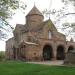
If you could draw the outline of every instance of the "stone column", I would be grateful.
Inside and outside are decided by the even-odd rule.
[[[18,58],[17,53],[18,49],[17,47],[16,49],[16,53],[15,51],[16,57],[16,61]]]
[[[52,52],[52,60],[56,60],[57,58],[57,50],[56,46],[54,46]]]

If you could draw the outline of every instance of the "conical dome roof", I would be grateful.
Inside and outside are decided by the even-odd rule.
[[[34,6],[31,10],[27,15],[27,16],[32,15],[39,15],[43,16],[41,12],[35,7],[37,6]]]

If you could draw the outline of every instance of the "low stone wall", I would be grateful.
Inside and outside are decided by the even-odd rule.
[[[64,64],[72,64],[70,65],[75,64],[75,52],[68,52],[66,55],[66,57],[64,61]]]

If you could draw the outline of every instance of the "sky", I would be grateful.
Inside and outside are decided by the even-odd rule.
[[[24,13],[20,10],[17,10],[15,15],[14,15],[10,21],[10,24],[15,27],[16,24],[25,24],[25,17],[30,10],[31,10],[35,3],[36,6],[41,12],[46,9],[51,10],[49,9],[54,9],[58,10],[62,8],[64,6],[62,2],[61,4],[61,0],[19,0],[22,1],[26,4],[27,4],[27,8],[23,11],[25,11],[25,14],[22,14]],[[5,51],[5,41],[0,41],[0,50]],[[45,18],[48,19],[50,17]],[[72,10],[71,9],[71,11],[72,11]],[[11,36],[10,35],[10,37],[11,37]]]
[[[25,11],[25,14],[23,14],[21,10],[19,10],[17,11],[15,16],[12,17],[14,18],[11,22],[12,24],[17,23],[19,23],[24,24],[25,22],[25,17],[30,10],[31,10],[34,5],[35,4],[38,9],[42,12],[44,9],[60,9],[63,5],[63,3],[61,3],[61,0],[21,0],[19,1],[24,1],[27,5],[27,7]],[[22,21],[21,19],[22,17]]]

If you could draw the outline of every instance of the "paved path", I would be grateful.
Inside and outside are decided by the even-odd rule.
[[[29,63],[40,64],[51,65],[62,65],[64,61],[62,60],[60,61],[47,61],[35,62],[26,62]]]

